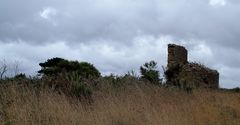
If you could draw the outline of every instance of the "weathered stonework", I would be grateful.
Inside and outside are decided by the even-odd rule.
[[[187,50],[182,46],[178,46],[174,44],[169,44],[168,47],[168,66],[174,65],[178,64],[183,65],[187,64],[188,61],[186,60],[188,60],[187,55]]]
[[[187,51],[183,46],[179,46],[174,44],[169,44],[168,47],[168,69],[174,69],[173,71],[174,71],[172,75],[168,81],[170,83],[188,86],[200,87],[213,88],[218,88],[219,86],[219,75],[218,71],[210,69],[202,65],[195,63],[189,63],[187,60]],[[175,67],[175,70],[174,68],[172,67]]]

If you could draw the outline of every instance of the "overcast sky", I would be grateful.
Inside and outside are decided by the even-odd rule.
[[[16,61],[19,65],[19,70],[27,74],[35,74],[40,68],[38,64],[45,61],[49,58],[56,57],[60,57],[73,60],[86,61],[92,63],[100,70],[102,74],[110,74],[108,73],[123,74],[130,70],[139,71],[139,67],[146,61],[154,60],[158,62],[159,70],[162,70],[161,65],[166,66],[167,58],[167,43],[174,43],[186,46],[189,51],[189,60],[199,62],[211,68],[216,69],[220,72],[220,86],[230,88],[240,86],[240,22],[240,0],[66,0],[0,0],[0,54],[1,64],[4,60],[13,66]]]

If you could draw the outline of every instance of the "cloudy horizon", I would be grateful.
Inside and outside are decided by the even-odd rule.
[[[132,70],[138,72],[141,65],[147,61],[154,60],[158,63],[158,69],[162,70],[161,66],[166,66],[167,60],[167,44],[173,43],[185,46],[189,52],[189,61],[199,62],[220,72],[220,87],[229,88],[240,87],[240,82],[239,78],[240,70],[240,41],[240,24],[238,23],[240,11],[240,2],[236,0],[172,0],[88,0],[81,1],[77,0],[40,0],[42,1],[22,0],[17,2],[14,0],[0,0],[0,61],[6,60],[7,63],[19,62],[19,71],[31,75],[35,75],[40,68],[37,64],[53,57],[59,57],[71,60],[86,61],[95,65],[104,75],[112,73],[117,74],[122,74]]]

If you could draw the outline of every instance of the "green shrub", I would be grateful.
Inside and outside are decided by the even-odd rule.
[[[172,66],[167,68],[167,69],[164,73],[167,80],[171,80],[173,78],[177,75],[178,75],[178,74],[180,70],[180,66],[178,65],[174,65]]]
[[[167,85],[172,85],[181,87],[180,86],[180,82],[177,78],[178,75],[180,71],[180,66],[178,65],[173,65],[169,67],[168,67],[166,71],[164,73],[165,77],[167,81],[166,82]]]
[[[79,96],[78,97],[82,95],[85,97],[90,97],[92,95],[93,91],[93,90],[92,86],[86,85],[88,84],[79,83],[77,84],[73,84],[73,89],[72,90],[75,96]]]
[[[240,88],[238,87],[237,87],[232,90],[235,92],[240,92]]]
[[[81,77],[77,72],[73,72],[71,73],[66,75],[67,82],[70,84],[71,90],[70,90],[75,96],[79,96],[83,95],[83,96],[87,97],[91,96],[93,91],[93,86],[87,82],[90,82],[88,81],[87,81],[81,78]],[[92,80],[91,82],[93,82]]]
[[[60,74],[65,74],[73,72],[77,72],[82,78],[90,79],[91,78],[97,78],[101,76],[100,72],[91,64],[87,62],[69,61],[61,58],[55,57],[57,58],[48,59],[46,62],[38,64],[41,66],[41,70],[38,71],[38,73],[48,76],[58,76]]]
[[[161,81],[159,77],[160,77],[160,73],[159,72],[157,69],[157,63],[154,61],[149,61],[151,62],[147,62],[142,66],[140,68],[141,78],[144,79],[148,80],[152,83],[157,84],[161,83]]]
[[[16,75],[13,77],[16,79],[26,79],[27,78],[25,74],[21,73]]]
[[[65,93],[73,94],[76,96],[80,96],[82,95],[86,97],[91,95],[93,90],[93,85],[97,79],[101,76],[100,72],[91,64],[87,62],[70,61],[60,58],[51,58],[53,59],[48,59],[46,62],[38,64],[40,65],[42,69],[37,72],[43,75],[43,79],[44,78],[51,80],[48,82],[49,86],[50,86]]]

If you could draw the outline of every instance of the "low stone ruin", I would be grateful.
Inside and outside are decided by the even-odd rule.
[[[167,77],[167,83],[169,84],[173,84],[183,86],[199,87],[212,88],[218,88],[219,86],[219,75],[218,71],[208,68],[203,65],[196,63],[192,63],[188,62],[188,53],[185,47],[173,44],[169,44],[168,47],[168,62],[167,67],[168,69],[166,73]]]

